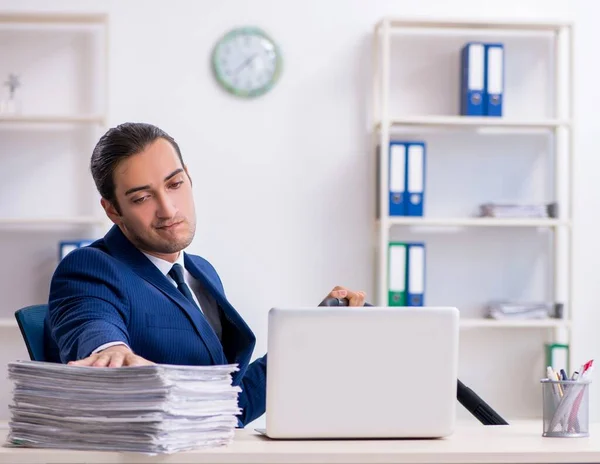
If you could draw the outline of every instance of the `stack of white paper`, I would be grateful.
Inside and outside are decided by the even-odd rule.
[[[242,390],[232,385],[232,373],[237,371],[237,365],[194,366],[157,365],[134,367],[108,368],[86,367],[28,361],[9,362],[9,378],[14,385],[8,439],[8,445],[54,448],[143,452],[152,454],[226,445],[232,441],[238,421],[236,415],[241,412],[238,406],[238,393]]]
[[[556,204],[502,204],[488,203],[486,204],[480,205],[480,216],[484,217],[507,218],[544,218],[555,217]]]
[[[551,317],[554,310],[555,305],[551,303],[541,302],[525,302],[503,301],[495,301],[488,304],[486,309],[487,311],[487,316],[494,319],[545,319]]]

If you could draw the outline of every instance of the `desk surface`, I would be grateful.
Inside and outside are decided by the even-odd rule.
[[[426,440],[303,441],[272,441],[257,434],[252,430],[238,430],[234,442],[227,447],[198,451],[183,452],[170,455],[149,456],[140,454],[128,453],[71,451],[65,450],[27,449],[0,447],[0,463],[80,463],[261,463],[471,463],[576,463],[591,462],[600,463],[600,423],[592,425],[589,438],[542,438],[541,433],[541,421],[523,421],[507,426],[484,426],[477,423],[466,423],[458,425],[454,434],[446,439]],[[1,431],[0,439],[4,444],[6,431]]]

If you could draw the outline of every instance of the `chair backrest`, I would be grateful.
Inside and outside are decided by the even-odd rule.
[[[48,310],[48,304],[42,304],[40,305],[34,305],[22,308],[15,312],[15,317],[26,345],[31,360],[40,361],[46,361],[44,350],[44,320]]]

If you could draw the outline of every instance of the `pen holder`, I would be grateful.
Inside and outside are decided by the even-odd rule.
[[[543,437],[589,437],[589,390],[590,380],[566,380],[562,381],[541,379],[543,398]]]

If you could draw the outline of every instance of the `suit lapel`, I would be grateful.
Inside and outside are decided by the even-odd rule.
[[[243,368],[249,364],[255,344],[255,337],[250,328],[239,314],[227,300],[225,296],[207,276],[207,275],[196,263],[194,257],[184,253],[184,262],[186,268],[194,278],[198,280],[205,289],[214,297],[224,316],[237,330],[236,338],[227,342],[235,344],[236,357],[235,362],[240,366],[240,370],[233,375],[234,379],[244,374]],[[218,344],[218,338],[213,334]],[[226,362],[225,357],[222,362]]]
[[[183,310],[191,321],[210,354],[213,364],[222,364],[224,357],[222,347],[214,331],[200,311],[173,285],[167,279],[158,268],[126,238],[117,226],[113,226],[106,235],[105,242],[112,256],[118,259],[131,268],[142,278],[160,290]]]

